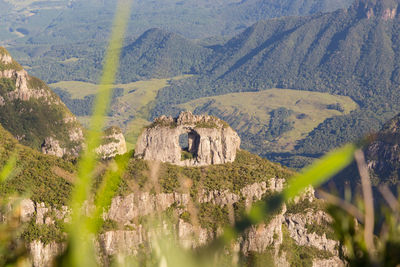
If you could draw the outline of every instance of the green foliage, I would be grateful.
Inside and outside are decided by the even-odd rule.
[[[52,242],[61,243],[66,241],[66,239],[64,223],[57,220],[56,219],[54,224],[46,225],[48,224],[37,224],[32,219],[25,230],[21,235],[24,240],[29,243],[35,241],[39,240],[46,245]]]
[[[187,211],[185,211],[181,213],[179,217],[186,222],[189,223],[191,222],[191,216],[189,212]]]
[[[132,183],[139,185],[139,188],[143,189],[146,184],[147,183],[149,178],[148,179],[149,168],[146,162],[146,161],[141,160],[131,159],[127,167],[125,174],[121,183],[120,188],[119,194],[124,196],[124,193],[130,192],[129,189],[129,184]]]
[[[209,121],[211,122],[202,122],[196,123],[196,126],[194,127],[199,128],[208,128],[213,129],[218,128],[218,125],[216,123]]]
[[[246,261],[246,264],[243,266],[254,267],[275,266],[274,257],[274,252],[272,248],[268,247],[265,252],[261,253],[253,252],[249,252],[249,256],[248,254]]]
[[[70,111],[77,116],[88,116],[92,115],[93,107],[95,98],[95,94],[86,95],[81,99],[75,99],[71,98],[71,94],[68,92],[58,87],[53,89],[53,90],[60,98]],[[124,90],[121,88],[116,88],[113,92],[112,100],[112,104],[114,103],[117,98],[118,97],[122,96]]]
[[[194,158],[194,155],[190,152],[183,150],[181,152],[181,161],[188,160],[190,160]]]
[[[211,229],[215,232],[217,231],[218,227],[222,227],[228,225],[229,225],[229,214],[228,210],[226,206],[221,207],[217,205],[214,205],[210,203],[201,203],[199,206],[199,216],[198,214],[199,221],[202,227],[207,229]]]
[[[50,90],[49,89],[49,87],[41,80],[33,76],[30,76],[28,79],[27,84],[28,82],[28,88],[35,90],[46,89]]]
[[[295,214],[304,212],[305,210],[314,208],[315,203],[308,201],[310,200],[305,199],[305,200],[295,203],[294,201],[290,201],[287,205],[287,213]]]
[[[0,166],[4,167],[8,159],[15,153],[14,156],[16,159],[13,175],[0,184],[0,192],[3,196],[15,193],[23,195],[27,194],[31,194],[31,199],[39,203],[43,202],[53,206],[59,206],[67,204],[69,197],[71,188],[71,184],[63,178],[58,176],[54,170],[58,167],[73,176],[75,169],[74,164],[62,160],[53,156],[48,156],[24,146],[17,144],[17,141],[4,129],[0,128],[1,143],[0,156]]]
[[[14,91],[16,89],[15,80],[10,78],[0,78],[0,93],[3,97],[8,92]]]
[[[40,99],[31,98],[30,100],[24,101],[18,99],[7,103],[0,107],[0,122],[3,127],[14,135],[21,138],[21,143],[29,146],[38,150],[40,150],[42,143],[46,137],[52,136],[61,141],[61,145],[65,146],[72,143],[69,139],[69,132],[71,125],[64,124],[63,119],[67,111],[67,110],[62,107],[55,104],[48,105],[44,104]]]
[[[172,193],[177,191],[180,186],[179,180],[179,176],[180,168],[174,165],[168,164],[168,163],[163,166],[162,174],[161,177],[159,177],[158,181],[164,193]]]
[[[294,112],[285,108],[281,107],[282,108],[275,109],[270,112],[270,120],[268,132],[266,134],[266,139],[268,140],[272,140],[280,136],[284,133],[289,131],[294,128],[293,127],[293,122],[289,122],[287,121],[288,117],[292,115],[293,113]]]
[[[326,238],[333,240],[337,240],[335,239],[337,238],[331,226],[328,222],[324,221],[323,220],[322,224],[318,224],[314,223],[310,224],[306,224],[305,227],[307,229],[308,233],[315,233],[320,236],[326,235]]]
[[[102,227],[100,231],[101,232],[105,232],[114,230],[118,229],[118,225],[115,221],[108,219],[103,222]]]

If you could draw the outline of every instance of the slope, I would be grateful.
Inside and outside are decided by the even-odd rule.
[[[212,53],[212,50],[195,44],[194,42],[187,40],[179,35],[167,32],[160,29],[150,29],[144,33],[136,40],[123,49],[121,57],[121,66],[120,77],[121,81],[126,82],[134,81],[152,78],[167,78],[189,73],[194,74],[198,73],[200,69],[205,63]]]
[[[45,152],[51,154],[61,156],[65,155],[76,156],[81,148],[83,137],[83,129],[77,121],[75,117],[45,83],[34,77],[29,76],[27,72],[16,62],[11,57],[5,49],[0,47],[0,124],[11,133],[23,144],[39,150],[46,146]]]

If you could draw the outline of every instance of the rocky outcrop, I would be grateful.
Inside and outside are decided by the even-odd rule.
[[[326,234],[324,234],[321,236],[315,233],[309,233],[306,227],[307,224],[311,225],[315,224],[320,225],[324,223],[331,223],[332,219],[324,212],[320,210],[315,212],[311,210],[309,210],[304,213],[293,214],[289,214],[285,216],[286,223],[289,231],[290,237],[294,239],[298,245],[303,246],[311,246],[321,250],[327,251],[337,256],[338,252],[337,247],[339,246],[339,242],[334,240],[327,239]]]
[[[62,148],[60,145],[60,142],[52,137],[46,137],[43,144],[42,145],[41,150],[42,148],[42,153],[59,157],[64,157],[62,156],[66,154],[66,148]]]
[[[399,13],[398,8],[399,10],[400,1],[396,0],[358,0],[354,2],[353,8],[357,9],[360,16],[365,17],[369,19],[376,18],[380,18],[384,20],[391,20],[396,18]]]
[[[178,205],[187,205],[190,197],[189,194],[171,193],[151,194],[148,192],[140,192],[136,194],[131,194],[125,197],[118,196],[113,199],[108,213],[104,215],[104,219],[110,219],[117,222],[122,224],[129,225],[133,219],[137,218],[140,216],[145,216],[152,213],[165,211],[170,206],[175,203]]]
[[[31,255],[32,265],[35,267],[49,267],[54,266],[53,263],[54,259],[59,255],[65,250],[65,245],[54,242],[50,242],[49,244],[44,244],[43,242],[39,241],[34,241],[29,244],[29,248]]]
[[[238,193],[222,190],[203,191],[199,192],[196,199],[185,193],[166,193],[152,194],[148,192],[138,192],[123,196],[118,196],[113,199],[109,211],[103,215],[104,220],[114,222],[119,226],[115,229],[106,231],[100,234],[96,242],[99,253],[106,265],[110,256],[119,254],[136,255],[141,252],[143,248],[150,248],[154,235],[169,234],[173,231],[181,245],[186,248],[196,248],[206,244],[222,233],[222,228],[212,229],[180,218],[174,223],[162,221],[159,226],[150,231],[142,222],[141,218],[154,214],[159,214],[172,208],[179,214],[189,211],[191,202],[206,203],[221,207],[231,207],[240,201],[247,203],[252,203],[270,193],[283,190],[284,179],[271,178],[266,182],[250,184],[242,188]],[[307,229],[307,224],[330,224],[332,219],[323,211],[309,209],[297,214],[288,213],[285,204],[280,212],[264,223],[247,229],[242,237],[238,238],[231,246],[236,251],[246,255],[252,252],[258,253],[271,252],[276,266],[290,266],[285,253],[280,248],[285,241],[283,235],[283,226],[287,229],[289,235],[298,246],[306,246],[332,253],[332,257],[328,259],[314,259],[313,266],[324,266],[329,263],[333,266],[344,266],[343,261],[338,258],[337,246],[338,242],[327,238],[325,234],[310,233]],[[35,203],[30,200],[22,200],[21,205],[21,214],[27,222],[29,217],[39,225],[52,225],[56,219],[68,222],[71,211],[66,207],[54,208],[47,206],[43,203]],[[40,241],[33,241],[29,246],[34,266],[50,266],[51,260],[65,249],[65,245],[52,242],[45,244]],[[309,190],[298,201],[309,201],[313,190]]]
[[[103,159],[107,159],[115,157],[117,155],[121,155],[127,152],[127,149],[125,139],[123,134],[120,128],[116,127],[110,127],[105,131],[103,136],[102,139],[102,144],[96,149],[96,153]]]
[[[384,125],[380,131],[374,136],[373,140],[365,149],[365,155],[368,166],[373,173],[378,176],[380,181],[386,183],[390,186],[396,186],[399,182],[400,160],[400,114],[395,117],[386,123]]]
[[[148,160],[152,160],[171,163],[176,165],[185,166],[200,166],[233,162],[236,157],[236,152],[240,147],[240,139],[236,132],[223,121],[211,116],[198,116],[188,112],[183,112],[176,118],[163,116],[156,119],[152,125],[144,130],[138,140],[135,151],[135,156]],[[187,143],[183,148],[180,144],[180,137],[187,136]]]

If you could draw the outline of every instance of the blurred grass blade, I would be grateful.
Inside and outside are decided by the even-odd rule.
[[[365,211],[365,218],[364,223],[365,221],[364,232],[364,238],[366,243],[367,249],[371,256],[373,256],[375,251],[374,240],[374,223],[375,219],[374,212],[374,203],[371,183],[370,178],[363,151],[359,149],[354,152],[361,180],[363,196]]]
[[[0,182],[3,182],[9,178],[15,170],[16,165],[17,161],[17,154],[15,151],[8,160],[3,168],[0,172]]]
[[[303,172],[290,179],[288,186],[284,193],[285,200],[291,199],[301,193],[309,186],[317,187],[326,181],[330,178],[338,173],[352,162],[354,158],[354,153],[358,147],[352,144],[348,144],[334,151],[329,153],[319,160],[314,164],[309,167],[305,168]]]
[[[86,141],[86,147],[80,160],[78,166],[78,179],[71,198],[72,219],[69,231],[70,243],[68,261],[69,266],[97,266],[93,244],[94,240],[94,236],[91,231],[93,228],[91,225],[92,221],[86,217],[83,208],[85,201],[89,199],[90,190],[92,186],[92,175],[96,165],[97,159],[95,149],[100,145],[102,132],[105,122],[104,117],[109,107],[113,84],[114,83],[119,63],[120,54],[123,43],[124,34],[130,17],[131,0],[119,0],[118,2],[108,48],[107,48],[102,75],[90,125],[90,129]]]
[[[115,166],[108,169],[98,190],[97,191],[95,202],[95,210],[93,214],[93,217],[95,221],[91,226],[92,228],[92,232],[95,233],[99,231],[102,226],[103,221],[102,219],[102,215],[106,208],[110,206],[112,199],[117,191],[122,177],[129,163],[129,161],[132,155],[133,150],[132,152],[118,157],[113,163]]]

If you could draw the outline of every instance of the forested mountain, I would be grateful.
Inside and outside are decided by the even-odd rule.
[[[153,114],[164,113],[167,107],[201,97],[243,91],[257,91],[275,87],[324,92],[341,95],[349,96],[360,105],[360,109],[348,115],[328,119],[297,144],[295,153],[311,156],[317,156],[342,143],[353,140],[372,130],[377,130],[382,123],[400,111],[398,104],[400,93],[398,89],[399,85],[400,22],[398,9],[399,1],[373,1],[359,0],[347,10],[340,10],[330,13],[297,18],[293,17],[269,20],[257,23],[232,39],[222,46],[213,48],[215,52],[200,76],[178,83],[161,91],[158,96],[158,104]],[[170,111],[176,112],[175,108]]]
[[[196,74],[207,64],[207,60],[213,52],[211,49],[203,47],[178,35],[158,29],[150,29],[129,45],[124,48],[121,57],[121,64],[120,79],[123,81],[133,81],[143,79],[171,77],[187,73]]]
[[[293,15],[304,15],[323,11],[327,11],[348,6],[353,0],[287,0],[283,1],[271,0],[249,0],[245,1],[233,0],[212,1],[208,0],[165,0],[161,1],[139,0],[133,2],[132,14],[129,35],[136,36],[150,28],[159,27],[182,34],[190,38],[202,38],[211,36],[230,35],[236,33],[260,19]],[[55,1],[49,0],[43,1],[39,0],[23,1],[0,0],[0,21],[3,26],[0,30],[0,44],[15,42],[26,44],[52,44],[73,43],[91,40],[102,41],[107,39],[117,0],[59,0]]]

